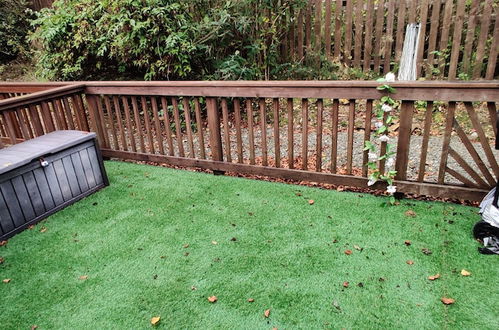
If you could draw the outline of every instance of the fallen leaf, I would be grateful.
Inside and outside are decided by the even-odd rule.
[[[405,240],[404,243],[406,246],[410,246],[411,245],[411,241],[409,240]]]
[[[339,100],[341,104],[346,105],[347,105],[351,102],[347,99],[341,99]]]
[[[435,274],[437,275],[429,276],[428,279],[432,281],[433,281],[439,278],[440,278],[440,274]]]
[[[186,256],[189,256],[189,252],[185,252],[184,255],[184,256],[188,257]]]
[[[360,251],[363,249],[357,245],[354,245],[354,248],[359,251]]]
[[[188,248],[189,246],[189,244],[185,244],[184,243],[183,248]]]
[[[423,248],[422,251],[425,255],[431,255],[432,253],[432,251],[426,248]]]
[[[160,317],[158,316],[156,317],[152,317],[150,323],[151,321],[151,325],[155,326],[159,324],[160,320]]]
[[[415,263],[411,260],[408,260],[405,262],[409,265],[413,265]]]
[[[42,233],[43,233],[47,231],[47,228],[46,227],[42,227],[40,231]]]
[[[196,289],[197,291],[197,287],[193,286],[191,286],[191,290],[195,291]]]
[[[406,211],[405,214],[406,216],[411,217],[415,217],[416,215],[416,213],[411,209],[410,209]]]
[[[87,280],[88,279],[88,275],[83,275],[78,278],[81,280]]]
[[[165,259],[167,257],[165,256],[160,256],[161,259]]]
[[[30,329],[33,330],[37,329],[39,327],[36,325],[32,325]]]
[[[310,205],[313,205],[314,204],[314,200],[310,200],[308,201]]]
[[[338,186],[336,190],[340,192],[344,191],[346,189],[342,186]]]
[[[361,282],[360,282],[356,285],[359,287],[364,287],[364,284]]]
[[[3,282],[4,283],[8,283],[12,280],[10,279],[3,279],[2,283]]]
[[[347,255],[351,255],[352,253],[352,251],[348,249],[343,252]]]
[[[347,288],[349,286],[349,282],[348,281],[344,281],[346,282],[343,282],[343,287]]]
[[[209,298],[208,296],[208,300],[210,303],[214,303],[219,299],[215,296],[210,296]]]
[[[4,246],[7,245],[8,241],[0,241],[0,246]]]
[[[4,261],[4,258],[2,257],[0,257],[0,263],[1,265]]]
[[[233,241],[237,241],[237,238],[235,237],[233,237],[229,240]]]
[[[461,270],[461,275],[464,276],[470,276],[471,274],[472,273],[464,269]]]
[[[251,303],[255,301],[254,300],[253,298],[249,298],[247,301]]]
[[[450,298],[443,297],[442,299],[441,297],[441,302],[446,305],[449,305],[454,303],[455,301],[454,299]]]
[[[216,241],[211,241],[211,244],[216,245],[219,243]]]
[[[268,309],[264,311],[264,315],[266,319],[267,318],[270,316],[270,309]]]
[[[333,305],[337,310],[341,310],[341,309],[338,302],[335,300],[333,301]]]

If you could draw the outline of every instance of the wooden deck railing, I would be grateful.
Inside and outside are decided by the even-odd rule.
[[[251,174],[358,187],[367,187],[367,152],[363,150],[364,140],[371,140],[373,109],[383,93],[376,89],[378,83],[354,81],[240,82],[89,82],[62,87],[0,102],[0,130],[4,143],[14,143],[54,129],[74,128],[95,131],[98,135],[104,156],[145,161],[163,162],[175,165]],[[397,172],[396,184],[400,192],[478,201],[499,176],[499,168],[491,143],[495,133],[496,104],[499,100],[499,82],[452,83],[448,82],[428,82],[406,83],[393,83],[397,91],[394,97],[401,103],[393,129],[397,132],[391,137],[397,144],[395,168]],[[378,183],[372,188],[384,190],[384,184]],[[387,165],[381,160],[379,166],[382,170]],[[380,144],[381,155],[386,147]]]

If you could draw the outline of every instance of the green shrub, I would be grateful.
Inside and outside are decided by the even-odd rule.
[[[185,1],[163,0],[57,0],[51,9],[45,9],[40,12],[37,19],[32,22],[37,29],[31,38],[39,43],[41,48],[38,60],[38,71],[42,77],[53,80],[122,79],[142,78],[147,80],[156,79],[177,79],[187,77],[191,71],[195,48],[194,39],[195,28],[191,23],[188,5]]]
[[[15,58],[20,54],[23,54],[26,48],[26,41],[25,37],[29,28],[29,15],[26,9],[26,0],[3,0],[0,6],[0,63],[4,63]]]

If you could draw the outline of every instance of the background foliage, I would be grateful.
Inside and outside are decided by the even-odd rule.
[[[29,29],[29,13],[26,9],[26,0],[3,0],[0,4],[0,64],[4,63],[15,58],[20,55],[24,54],[27,45],[25,37]]]

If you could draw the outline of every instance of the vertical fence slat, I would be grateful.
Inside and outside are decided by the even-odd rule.
[[[312,4],[313,0],[309,0],[306,7],[305,24],[305,43],[306,53],[307,59],[311,54],[312,49],[311,42],[311,29],[312,9]]]
[[[206,98],[209,135],[211,154],[212,160],[217,161],[223,161],[223,154],[221,137],[220,124],[220,119],[218,107],[216,98]]]
[[[82,112],[81,114],[77,105],[76,99],[75,95],[67,98],[63,98],[63,102],[66,109],[67,108],[70,115],[67,117],[71,117],[71,120],[74,121],[73,117],[71,114],[71,105],[72,104],[73,111],[74,113],[74,117],[76,121],[76,125],[80,130],[84,130],[84,126],[82,118]],[[71,100],[71,104],[70,104],[69,100]]]
[[[291,4],[289,10],[290,11],[290,15],[289,16],[291,20],[290,22],[289,39],[290,60],[294,61],[296,59],[296,55],[295,34],[295,19],[294,21],[295,14],[295,10],[294,8]]]
[[[115,126],[114,122],[114,118],[113,114],[109,97],[107,95],[103,95],[106,109],[108,116],[109,125],[111,128],[111,134],[113,138],[113,142],[115,150],[119,150],[119,144],[118,140]]]
[[[39,115],[39,113],[36,105],[32,104],[28,106],[29,114],[34,131],[36,135],[36,136],[40,136],[44,134],[43,128],[41,122]]]
[[[373,31],[373,27],[374,19],[373,21],[374,5],[374,0],[368,0],[366,14],[367,18],[365,30],[365,37],[364,56],[363,71],[366,72],[370,71],[372,55],[371,57],[372,47]]]
[[[453,129],[455,119],[454,119],[456,104],[455,102],[449,102],[448,110],[446,118],[446,123],[443,142],[438,175],[438,184],[444,184],[445,175],[448,159],[450,139],[451,139],[452,127]]]
[[[317,172],[321,172],[322,168],[322,141],[323,119],[323,101],[322,99],[318,99],[316,103],[317,109],[317,118],[316,141],[316,165],[315,169]]]
[[[226,161],[228,162],[232,162],[231,151],[231,147],[229,122],[228,115],[229,117],[228,111],[228,107],[226,98],[222,98],[221,100],[222,110],[222,114],[224,133],[224,139],[225,147]]]
[[[350,101],[349,99],[349,108],[348,121],[347,136],[348,134],[347,141],[347,175],[348,175],[352,174],[353,164],[353,146],[354,142],[355,120],[355,99],[351,99]]]
[[[439,28],[441,1],[433,1],[432,8],[432,12],[430,20],[430,30],[428,42],[428,51],[427,61],[428,69],[426,75],[428,78],[432,76],[434,67],[434,59],[435,55],[434,53],[436,45],[437,37]]]
[[[279,126],[280,122],[279,109],[279,99],[275,98],[273,100],[273,113],[274,139],[274,145],[275,163],[275,167],[280,167],[280,133]]]
[[[144,119],[145,127],[149,144],[149,152],[153,153],[154,155],[155,151],[155,145],[152,133],[151,125],[150,120],[149,109],[147,103],[146,97],[145,96],[141,96],[141,106]]]
[[[123,96],[122,98],[122,102],[124,107],[126,121],[126,125],[130,142],[130,147],[131,145],[132,152],[136,152],[136,143],[134,135],[134,130],[132,124],[131,116],[130,113],[130,109],[127,97]]]
[[[353,0],[351,0],[346,2],[345,17],[345,44],[343,60],[344,61],[346,65],[350,65],[351,61],[352,45],[352,39],[353,35],[352,31],[353,21]]]
[[[302,150],[301,154],[302,158],[302,170],[306,170],[308,167],[308,99],[302,99],[302,120],[301,124],[302,132]]]
[[[364,137],[364,141],[370,141],[371,132],[372,120],[373,100],[368,99],[366,102],[366,114],[365,118]],[[368,156],[369,150],[365,150],[363,151],[362,172],[362,176],[367,177],[368,173],[368,168],[367,164],[369,160]]]
[[[66,130],[68,129],[68,125],[67,122],[71,120],[66,118],[66,114],[60,98],[54,100],[54,104],[56,109],[59,114],[61,120],[62,128],[62,129]]]
[[[75,100],[75,111],[81,118],[82,126],[84,131],[89,131],[89,126],[88,119],[86,115],[86,112],[84,102],[81,94],[75,94],[77,95],[73,95],[73,100]]]
[[[385,74],[391,71],[390,65],[392,56],[393,36],[394,19],[395,9],[395,0],[390,0],[388,6],[387,22],[386,27],[386,31],[384,47],[385,48],[384,61],[383,69]]]
[[[331,55],[331,1],[333,0],[326,0],[325,3],[325,18],[324,23],[325,45],[325,54],[327,59],[330,59]]]
[[[456,77],[457,68],[461,42],[463,24],[465,8],[465,1],[458,1],[457,4],[456,14],[454,20],[454,31],[453,35],[451,55],[450,60],[448,78],[450,80],[454,80]]]
[[[205,148],[204,136],[203,131],[203,123],[201,113],[201,109],[199,99],[198,97],[194,98],[195,111],[196,121],[198,133],[199,145],[200,151],[200,155],[202,159],[206,159]]]
[[[26,108],[22,108],[21,111],[22,120],[26,123],[27,127],[28,134],[29,138],[30,139],[35,137],[32,127],[31,127],[29,118],[28,113],[28,108],[24,107]]]
[[[190,107],[189,102],[189,98],[185,96],[184,96],[182,100],[183,104],[184,112],[186,127],[187,136],[190,152],[190,156],[191,158],[195,158],[195,152],[194,148],[193,135],[191,123]],[[228,157],[228,161],[230,161],[230,157]]]
[[[136,132],[139,138],[140,149],[142,153],[146,152],[145,144],[143,134],[144,134],[140,118],[137,99],[135,96],[131,97],[132,102],[132,106],[134,114],[135,122]]]
[[[41,101],[41,110],[42,118],[45,128],[46,133],[54,131],[55,129],[50,113],[50,109],[47,103],[48,102],[43,101],[42,103]]]
[[[334,32],[335,30],[334,41],[334,56],[335,60],[340,58],[341,50],[342,28],[341,30],[342,22],[342,5],[343,1],[341,0],[336,0],[335,7],[335,27]]]
[[[362,13],[364,5],[364,1],[357,1],[355,8],[355,34],[354,43],[355,41],[354,50],[354,61],[353,63],[354,67],[359,68],[361,65],[362,48],[363,32],[363,15]]]
[[[178,104],[176,97],[172,97],[172,101],[174,118],[176,130],[177,148],[178,146],[179,156],[181,157],[185,157],[183,142],[182,129],[180,119]],[[210,102],[210,106],[216,105],[216,99],[215,101],[211,100]]]
[[[261,132],[262,154],[262,165],[267,167],[268,163],[267,139],[266,117],[266,106],[264,97],[259,99],[259,104],[261,127]]]
[[[251,99],[246,99],[246,108],[247,112],[248,130],[249,141],[250,159],[250,164],[253,165],[255,164],[255,157],[254,130],[253,125],[254,127],[254,120],[253,107]]]
[[[481,0],[472,0],[470,10],[467,15],[467,30],[464,45],[463,53],[461,62],[462,64],[462,69],[464,73],[468,74],[470,69],[471,55],[475,38],[475,32],[477,21],[477,16],[480,6]]]
[[[321,28],[322,6],[322,1],[324,0],[315,0],[315,13],[314,22],[315,20],[314,31],[315,37],[314,44],[314,48],[315,52],[314,57],[316,57],[317,67],[318,68],[320,68],[320,59],[322,42],[321,33]]]
[[[380,152],[379,157],[385,156],[387,149],[387,142],[383,141],[380,145]],[[384,174],[385,173],[385,169],[386,159],[380,159],[378,165],[379,163],[379,170],[381,174]],[[385,123],[388,117],[388,113],[384,111],[383,116],[383,120],[382,118],[383,123]]]
[[[233,104],[234,106],[235,126],[236,130],[236,141],[237,147],[238,163],[243,163],[243,146],[242,142],[241,123],[240,101],[238,98],[234,98]]]
[[[288,122],[287,138],[288,142],[288,168],[293,170],[294,166],[294,116],[293,99],[288,97],[287,102],[287,112],[288,118],[287,116]]]
[[[163,139],[159,115],[157,100],[155,96],[151,96],[151,103],[153,114],[154,124],[156,133],[156,137],[160,154],[164,155],[165,154],[164,150]]]
[[[22,110],[23,109],[19,108],[15,110],[15,112],[17,115],[17,120],[22,136],[23,139],[26,140],[30,139],[30,138],[26,124],[22,115]]]
[[[416,66],[417,64],[416,73],[417,77],[421,76],[423,68],[423,59],[426,34],[426,29],[428,13],[428,6],[429,0],[422,0],[420,11],[420,23],[421,21],[419,36],[417,55]]]
[[[169,114],[167,98],[163,96],[161,98],[161,104],[163,112],[163,119],[166,132],[166,135],[168,147],[168,153],[170,156],[174,156],[175,152],[174,151],[173,138],[173,134],[171,128],[171,122]]]
[[[121,114],[121,110],[118,96],[113,96],[113,101],[114,111],[119,132],[122,148],[124,151],[128,151],[128,148],[123,125],[123,119]]]
[[[61,104],[61,107],[65,113],[66,121],[67,119],[67,124],[68,128],[72,130],[75,129],[74,121],[70,106],[68,101],[67,98],[62,98],[62,100],[60,100]]]
[[[396,27],[396,33],[395,56],[395,62],[399,62],[402,54],[403,45],[404,39],[405,21],[406,5],[407,5],[406,0],[401,0],[395,3],[398,4],[398,13],[396,18],[397,20]]]
[[[491,40],[490,52],[488,58],[488,63],[486,71],[485,79],[490,80],[494,79],[494,77],[497,61],[498,56],[499,40],[499,10],[497,8],[495,18],[495,23],[492,41]]]
[[[485,53],[485,49],[487,40],[491,14],[492,10],[492,0],[485,0],[483,8],[481,25],[480,30],[480,34],[478,40],[476,51],[476,55],[473,68],[473,78],[475,79],[481,77],[482,67],[483,61]]]
[[[446,57],[444,53],[446,53],[448,48],[448,43],[451,23],[451,19],[453,12],[453,0],[446,0],[444,9],[442,27],[440,36],[440,40],[439,51],[443,54],[439,56],[438,61],[438,65],[441,70],[440,75],[442,78],[445,74],[445,65]]]
[[[497,118],[498,112],[497,114],[495,102],[487,102],[487,107],[488,109],[490,122],[492,127],[494,131],[495,136],[497,136]]]
[[[297,23],[297,51],[298,61],[301,61],[303,57],[304,53],[303,52],[303,9],[300,9],[298,14]]]
[[[401,105],[400,116],[400,122],[398,142],[397,145],[396,166],[395,170],[397,170],[396,179],[401,180],[406,180],[407,176],[407,172],[409,155],[410,140],[411,136],[412,126],[412,121],[414,109],[414,101],[403,101]]]
[[[1,112],[2,119],[5,126],[5,130],[12,144],[16,144],[17,142],[16,137],[16,133],[14,128],[15,126],[13,122],[12,121],[12,116],[9,115],[14,112],[10,111],[3,111],[5,112]]]
[[[421,148],[421,153],[419,169],[418,174],[418,181],[423,182],[425,175],[427,154],[430,135],[432,119],[433,109],[433,102],[429,101],[426,108],[423,132],[423,136]]]
[[[331,173],[336,173],[337,169],[337,160],[338,138],[338,126],[339,104],[339,99],[334,99],[332,104],[331,113],[332,122],[331,135],[331,164],[330,169]]]
[[[380,54],[382,42],[382,34],[384,26],[384,0],[379,0],[376,13],[375,37],[374,52],[374,69],[375,73],[379,73],[380,71],[381,54]]]

